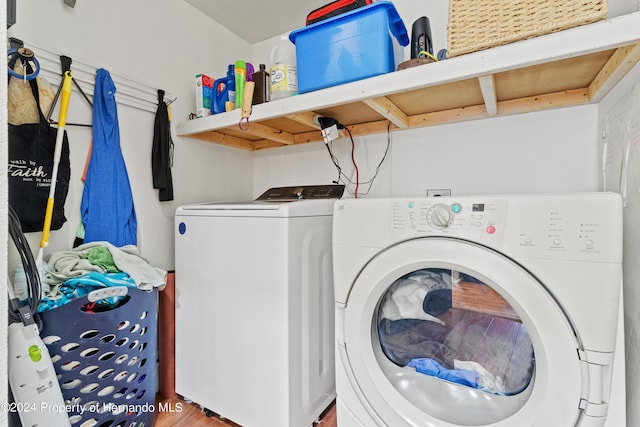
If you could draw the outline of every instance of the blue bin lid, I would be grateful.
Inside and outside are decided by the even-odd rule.
[[[313,29],[328,25],[332,25],[336,22],[341,20],[348,19],[351,15],[360,14],[371,8],[382,8],[386,9],[389,19],[390,30],[401,46],[407,46],[409,43],[409,39],[406,28],[403,21],[399,15],[392,2],[388,1],[379,1],[369,5],[355,9],[333,17],[293,31],[289,35],[290,41],[295,44],[295,41],[298,34],[313,30]]]

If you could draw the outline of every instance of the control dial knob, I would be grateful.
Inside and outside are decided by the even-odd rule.
[[[448,227],[451,223],[453,218],[450,209],[448,205],[442,204],[435,204],[427,213],[427,221],[434,226],[440,228],[444,228]]]

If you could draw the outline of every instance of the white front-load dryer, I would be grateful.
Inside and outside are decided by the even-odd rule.
[[[336,362],[337,418],[339,427],[455,427],[464,426],[525,427],[625,427],[624,350],[622,315],[622,204],[619,195],[607,193],[342,200],[335,204],[333,237],[334,279],[336,306]]]
[[[179,207],[176,212],[175,251],[176,275],[176,392],[206,409],[245,427],[309,427],[335,398],[334,351],[334,309],[331,243],[333,205],[345,188],[331,185],[271,188],[253,202],[203,203]]]

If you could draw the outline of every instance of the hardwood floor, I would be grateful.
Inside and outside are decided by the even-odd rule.
[[[237,424],[216,415],[208,416],[199,406],[192,403],[188,403],[178,397],[168,398],[162,398],[158,397],[156,404],[156,410],[154,423],[154,427],[242,427]],[[320,427],[337,427],[335,404],[334,402],[321,416],[320,421],[314,425]]]

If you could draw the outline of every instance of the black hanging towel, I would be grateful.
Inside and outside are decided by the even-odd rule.
[[[155,117],[153,142],[152,151],[152,165],[153,187],[159,190],[159,201],[169,201],[173,200],[173,189],[171,169],[173,157],[173,142],[171,138],[170,127],[170,120],[168,106],[164,99],[165,92],[162,90],[158,90],[158,107]]]

